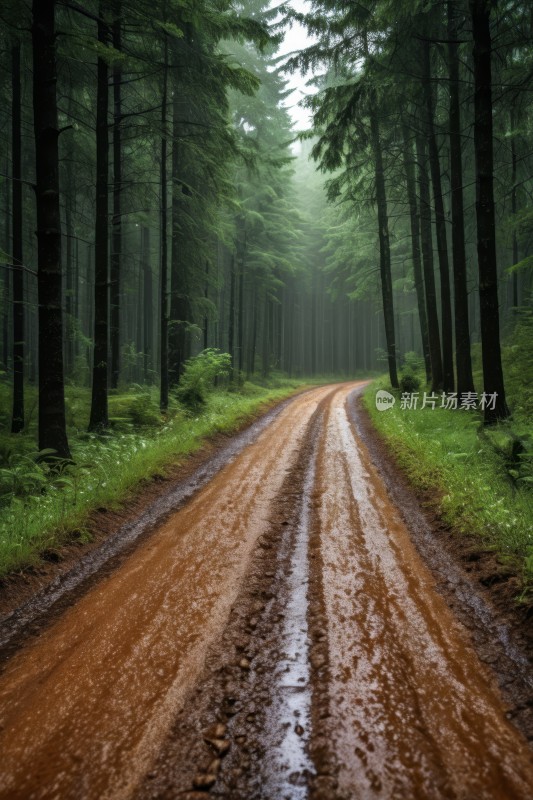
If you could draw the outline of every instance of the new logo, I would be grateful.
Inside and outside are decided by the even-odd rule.
[[[377,410],[382,411],[388,410],[394,406],[395,402],[395,397],[387,391],[383,390],[379,390],[376,394],[375,402]]]

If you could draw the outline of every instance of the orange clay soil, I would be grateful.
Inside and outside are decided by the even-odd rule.
[[[251,441],[117,566],[40,633],[7,659],[0,681],[0,798],[192,798],[206,795],[231,798],[368,798],[530,798],[533,781],[532,755],[527,740],[509,721],[496,682],[476,654],[469,633],[450,610],[418,552],[355,427],[347,401],[356,383],[317,388],[295,398]]]

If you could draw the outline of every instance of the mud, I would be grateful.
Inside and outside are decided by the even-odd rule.
[[[0,711],[2,763],[0,797],[128,797],[156,754],[177,710],[201,671],[209,644],[219,636],[241,585],[255,543],[267,526],[268,512],[301,445],[308,419],[330,388],[321,388],[298,397],[267,423],[257,439],[229,462],[179,511],[171,515],[116,571],[99,582],[37,639],[7,662],[0,684]]]
[[[459,535],[451,530],[436,516],[434,498],[424,493],[415,493],[394,461],[394,454],[377,434],[363,405],[359,393],[353,393],[347,402],[348,414],[357,434],[364,443],[389,495],[399,512],[419,553],[432,571],[438,591],[467,630],[480,661],[490,666],[508,706],[507,714],[529,740],[533,742],[533,608],[527,604],[517,602],[520,586],[517,571],[519,565],[501,563],[493,551],[486,549],[479,537]]]
[[[197,798],[206,797],[325,800],[329,798],[528,798],[532,792],[533,764],[527,740],[508,719],[511,709],[501,696],[492,673],[477,655],[470,629],[451,612],[441,585],[444,573],[431,574],[414,544],[409,496],[401,512],[378,472],[363,441],[371,441],[363,416],[353,403],[353,384],[318,388],[290,402],[262,432],[162,524],[115,571],[89,589],[80,601],[7,662],[0,684],[1,798]],[[508,662],[508,679],[525,657],[509,636],[504,649],[520,660]]]
[[[82,545],[73,535],[73,541],[44,554],[40,562],[19,572],[0,579],[0,662],[19,648],[26,638],[36,634],[106,574],[110,574],[124,561],[141,540],[145,539],[173,512],[180,508],[228,462],[252,442],[280,414],[290,401],[289,399],[261,411],[258,418],[246,423],[232,436],[218,434],[205,443],[182,464],[178,463],[147,482],[127,504],[119,510],[100,508],[89,519],[87,528],[91,541]]]

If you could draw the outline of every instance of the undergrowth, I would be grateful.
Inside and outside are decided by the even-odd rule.
[[[443,520],[459,533],[479,535],[483,547],[495,549],[502,560],[513,560],[522,572],[523,584],[522,599],[530,599],[533,592],[533,493],[525,467],[524,453],[515,459],[517,469],[513,471],[510,462],[512,443],[518,441],[526,446],[532,426],[520,417],[488,431],[483,428],[481,415],[475,411],[434,409],[401,410],[397,392],[395,405],[387,411],[377,411],[375,404],[376,389],[391,390],[384,378],[367,387],[364,402],[376,428],[388,443],[398,463],[415,487],[433,495],[433,504]]]

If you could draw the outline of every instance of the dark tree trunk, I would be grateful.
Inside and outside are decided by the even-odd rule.
[[[235,273],[234,258],[232,255],[230,263],[230,296],[229,309],[228,332],[228,350],[232,360],[232,372],[234,375],[236,369],[235,360],[235,352],[234,335],[235,331],[234,327],[235,313]]]
[[[56,85],[56,61],[55,0],[34,0],[32,33],[33,53],[33,95],[36,171],[36,193],[38,260],[38,309],[39,351],[39,450],[54,450],[59,458],[71,459],[66,431],[64,392],[62,299],[61,272],[61,233],[59,191],[58,128]]]
[[[476,207],[477,227],[477,245],[479,276],[480,317],[484,390],[487,395],[497,395],[494,410],[487,404],[484,414],[485,425],[510,416],[506,401],[501,357],[495,227],[493,176],[493,148],[491,42],[490,21],[491,0],[470,0],[473,41],[474,81],[474,139],[477,197]]]
[[[153,317],[152,312],[153,294],[152,277],[150,259],[150,232],[148,228],[143,228],[143,311],[142,315],[143,323],[143,375],[145,384],[149,382],[149,372],[151,364],[152,354],[152,331]]]
[[[168,216],[167,163],[167,113],[168,91],[168,40],[165,34],[164,43],[164,54],[161,123],[162,136],[161,141],[161,164],[160,173],[161,195],[161,215],[160,219],[161,241],[160,310],[160,409],[165,412],[168,408],[169,385],[168,362],[168,242],[167,238]]]
[[[12,433],[20,433],[24,427],[24,358],[25,354],[24,333],[24,293],[23,264],[22,199],[21,164],[21,47],[18,42],[12,49],[12,221],[13,287],[13,384]]]
[[[453,269],[454,273],[455,346],[457,378],[457,390],[459,394],[475,391],[472,372],[468,305],[467,272],[465,245],[462,156],[461,139],[461,120],[459,82],[458,31],[457,11],[452,0],[448,1],[448,55],[450,100],[449,109],[450,161]]]
[[[189,340],[189,323],[191,319],[187,270],[180,248],[180,237],[181,195],[186,192],[180,179],[180,160],[179,147],[181,122],[180,117],[179,86],[174,85],[173,112],[172,186],[172,230],[171,263],[171,329],[169,339],[169,344],[171,368],[170,372],[173,383],[178,383],[183,370],[184,364],[189,356],[190,345]]]
[[[74,358],[74,336],[75,332],[74,311],[74,294],[77,290],[73,272],[73,246],[74,242],[73,209],[75,190],[73,177],[72,162],[73,154],[70,146],[66,154],[66,185],[65,208],[66,260],[65,270],[66,284],[66,295],[65,299],[66,321],[65,331],[66,335],[65,350],[65,369],[67,376],[72,374]]]
[[[252,331],[249,358],[248,374],[253,375],[255,371],[256,348],[257,340],[258,316],[259,312],[258,308],[257,291],[254,287],[252,311],[253,316],[252,319]]]
[[[122,143],[121,133],[122,113],[122,70],[120,64],[116,64],[113,69],[113,204],[112,227],[112,242],[110,262],[110,320],[109,333],[110,337],[111,379],[111,388],[117,389],[120,375],[120,300],[121,278],[122,238]],[[121,10],[121,5],[117,4],[117,17],[114,21],[112,34],[114,50],[121,51],[121,45],[122,23],[120,18]]]
[[[208,348],[209,332],[209,317],[207,311],[207,303],[209,299],[209,261],[206,259],[205,272],[204,297],[206,304],[206,312],[204,316],[203,337],[203,348],[204,350]]]
[[[3,282],[2,293],[3,300],[2,315],[2,367],[5,372],[9,371],[10,354],[10,347],[9,336],[11,324],[12,304],[10,293],[11,279],[11,269],[3,268]],[[12,189],[9,181],[7,179],[4,184],[4,212],[4,231],[5,251],[9,252],[9,245],[11,234],[11,221],[10,204]],[[9,176],[9,158],[5,158],[5,175]]]
[[[370,112],[371,135],[375,169],[376,195],[378,218],[380,254],[380,272],[388,364],[390,381],[393,388],[398,388],[395,335],[394,324],[394,309],[391,268],[388,216],[382,150],[380,137],[379,122],[376,107],[377,100],[374,92],[372,92]]]
[[[512,184],[511,197],[511,207],[513,219],[512,253],[513,265],[517,264],[519,260],[518,247],[518,241],[516,225],[517,203],[517,158],[515,132],[515,112],[512,106],[510,112],[511,141],[512,176],[511,179]],[[512,274],[512,300],[515,314],[519,306],[518,289],[518,274],[515,269]]]
[[[416,140],[418,169],[420,205],[421,242],[427,317],[432,381],[431,385],[432,391],[438,391],[443,389],[442,362],[435,284],[433,253],[431,211],[429,185],[429,179],[427,171],[427,156],[425,140],[423,136],[419,134]]]
[[[431,365],[424,285],[420,244],[420,229],[413,151],[409,130],[404,122],[402,125],[404,169],[406,178],[406,185],[409,205],[411,233],[413,269],[421,337],[427,382],[431,381]]]
[[[108,171],[109,162],[108,141],[108,68],[104,59],[99,57],[97,65],[96,136],[96,212],[95,235],[95,276],[94,299],[94,341],[92,398],[89,430],[98,430],[108,427],[108,349],[109,276],[108,253]],[[98,41],[105,45],[108,39],[108,28],[102,20],[105,10],[101,5],[98,24]]]
[[[453,342],[452,330],[453,326],[451,300],[450,276],[445,216],[442,189],[439,154],[434,122],[434,103],[431,72],[430,45],[429,39],[422,42],[423,84],[425,103],[425,113],[430,166],[434,200],[436,236],[439,264],[441,295],[442,353],[443,389],[451,393],[454,389]]]
[[[241,250],[239,261],[239,266],[238,309],[238,325],[237,329],[238,349],[238,359],[237,366],[239,379],[241,373],[244,368],[243,356],[244,340],[244,256]]]
[[[263,378],[267,378],[270,371],[270,361],[269,338],[269,300],[266,291],[264,293],[262,320],[262,368],[261,373]]]

